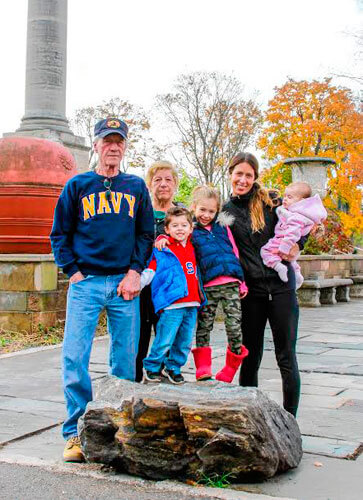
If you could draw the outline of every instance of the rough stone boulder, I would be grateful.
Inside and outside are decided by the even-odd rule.
[[[110,465],[120,471],[152,479],[180,478],[199,479],[202,475],[229,474],[228,479],[234,481],[269,478],[280,472],[298,466],[302,456],[302,446],[299,428],[295,419],[258,389],[241,387],[214,381],[189,383],[179,386],[164,384],[141,385],[110,376],[103,379],[98,383],[95,400],[89,404],[78,426],[83,449],[88,461]]]

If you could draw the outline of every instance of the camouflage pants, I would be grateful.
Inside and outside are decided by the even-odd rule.
[[[241,304],[239,296],[239,282],[226,283],[228,284],[207,287],[205,288],[208,304],[202,308],[198,315],[198,322],[196,336],[196,347],[208,347],[210,343],[210,332],[212,331],[218,304],[221,300],[223,309],[225,316],[225,324],[229,347],[234,353],[239,354],[242,343],[241,318]]]

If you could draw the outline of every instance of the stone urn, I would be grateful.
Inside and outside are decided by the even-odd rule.
[[[292,182],[303,181],[308,182],[311,186],[313,194],[319,194],[321,198],[325,198],[328,178],[327,172],[329,167],[330,167],[336,163],[334,159],[315,156],[317,157],[299,157],[286,159],[283,163],[291,165],[292,169]]]
[[[77,173],[76,165],[73,157],[69,151],[59,144],[48,140],[29,137],[11,137],[0,140],[0,254],[18,254],[22,253],[33,254],[46,254],[51,252],[49,236],[51,229],[56,202],[66,181]]]

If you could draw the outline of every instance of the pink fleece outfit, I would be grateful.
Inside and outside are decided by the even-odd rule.
[[[265,265],[276,270],[283,281],[287,282],[287,267],[282,262],[277,252],[288,254],[293,246],[301,239],[301,237],[307,235],[315,224],[319,224],[328,216],[320,198],[317,194],[311,197],[303,199],[291,205],[287,208],[280,206],[276,210],[279,220],[275,227],[275,236],[268,241],[268,243],[261,248],[261,256]],[[303,282],[303,277],[298,264],[295,259],[291,264],[295,272],[296,278],[296,287],[299,288]]]

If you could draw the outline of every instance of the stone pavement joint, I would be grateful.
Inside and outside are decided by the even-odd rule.
[[[0,450],[6,446],[12,443],[19,442],[17,441],[22,441],[25,439],[35,436],[53,428],[57,427],[63,423],[63,421],[42,428],[14,438],[7,441],[4,441],[0,443]]]
[[[303,448],[305,453],[317,455],[329,456],[335,458],[342,458],[350,460],[354,460],[358,457],[362,450],[363,444],[359,442],[353,443],[341,440],[337,440],[315,436],[303,435]]]

